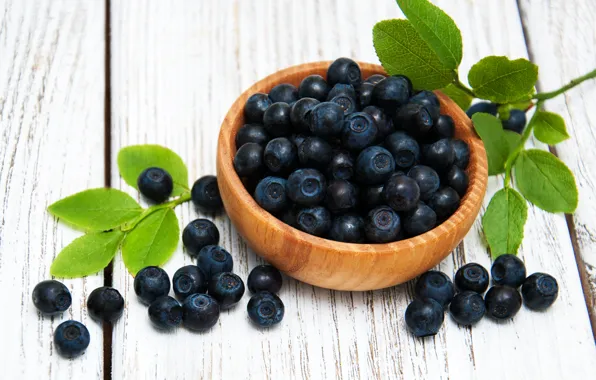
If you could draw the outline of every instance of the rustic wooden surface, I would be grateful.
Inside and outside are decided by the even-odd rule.
[[[0,288],[4,291],[0,353],[1,378],[64,378],[83,379],[102,378],[104,357],[112,364],[112,379],[264,378],[359,379],[465,379],[592,378],[596,372],[596,348],[588,314],[595,315],[596,280],[594,179],[596,168],[593,105],[596,101],[596,83],[588,83],[547,104],[547,108],[563,114],[573,139],[559,145],[556,152],[576,174],[580,191],[580,207],[574,217],[547,214],[531,206],[521,254],[530,272],[545,271],[556,276],[561,288],[558,302],[548,312],[536,313],[523,308],[513,321],[498,323],[485,319],[472,329],[459,327],[449,317],[437,337],[419,341],[406,332],[402,314],[412,295],[411,284],[374,292],[339,292],[320,289],[287,278],[281,296],[287,308],[283,324],[269,331],[250,327],[245,310],[247,295],[235,309],[224,312],[213,330],[200,334],[181,329],[171,333],[156,332],[147,321],[146,310],[135,298],[131,279],[119,258],[114,265],[113,283],[126,298],[125,316],[114,326],[112,347],[103,352],[101,328],[87,318],[83,296],[104,282],[101,275],[66,282],[73,293],[73,308],[61,318],[43,318],[36,313],[29,299],[33,285],[48,277],[49,264],[62,247],[78,234],[49,216],[44,210],[51,202],[81,189],[104,185],[104,124],[110,132],[112,156],[108,157],[112,185],[137,196],[118,176],[114,153],[126,144],[158,143],[176,150],[188,164],[191,178],[215,172],[215,148],[220,123],[236,97],[258,79],[292,64],[347,56],[376,63],[370,30],[376,21],[401,15],[393,0],[215,1],[111,1],[110,80],[111,114],[104,116],[106,0],[33,1],[0,0]],[[550,90],[596,66],[596,13],[590,0],[499,0],[438,1],[439,5],[455,19],[462,32],[465,46],[461,74],[482,57],[490,54],[532,58],[541,68],[539,90]],[[92,343],[85,356],[71,361],[57,358],[51,344],[52,330],[64,317],[82,320],[92,332]],[[490,266],[478,219],[465,241],[438,267],[450,274],[465,262],[475,261]],[[248,250],[225,216],[214,217],[223,237],[221,242],[235,257],[235,269],[243,278],[261,260]],[[171,274],[182,265],[192,263],[181,247],[164,267]],[[176,210],[182,226],[200,215],[188,203]],[[490,178],[488,196],[501,186],[502,178]]]

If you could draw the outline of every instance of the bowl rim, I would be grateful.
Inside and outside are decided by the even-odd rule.
[[[311,75],[303,71],[325,71],[333,61],[316,61],[293,66],[277,71],[254,83],[237,98],[227,113],[222,123],[218,139],[217,160],[218,174],[225,172],[230,175],[228,179],[232,182],[229,191],[246,206],[246,213],[262,222],[266,223],[277,233],[284,234],[296,244],[308,244],[314,249],[318,248],[326,250],[360,253],[373,252],[377,255],[394,254],[402,250],[412,249],[420,245],[452,235],[461,221],[470,218],[476,218],[479,207],[483,200],[488,180],[488,167],[485,149],[481,140],[475,133],[471,120],[462,112],[465,117],[461,120],[466,128],[462,131],[472,142],[468,142],[470,149],[470,161],[466,170],[469,177],[469,184],[467,192],[461,199],[460,206],[449,218],[429,231],[417,236],[393,242],[376,244],[370,243],[350,243],[340,242],[308,234],[285,223],[272,214],[260,207],[245,187],[233,167],[233,160],[236,150],[235,138],[238,130],[244,123],[244,105],[249,96],[259,92],[268,93],[271,87],[284,82],[282,78],[301,73],[305,76]],[[357,61],[361,69],[387,75],[382,66],[375,64]],[[442,106],[449,98],[440,91],[434,91],[441,101]]]

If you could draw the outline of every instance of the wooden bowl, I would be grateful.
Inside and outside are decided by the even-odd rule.
[[[475,133],[470,118],[449,98],[440,92],[436,92],[441,104],[441,113],[451,115],[456,125],[456,137],[468,143],[471,153],[470,161],[467,171],[469,178],[468,192],[462,199],[459,209],[446,221],[429,232],[406,240],[385,244],[354,244],[337,242],[309,235],[285,224],[260,207],[247,191],[233,168],[233,159],[236,151],[235,140],[236,133],[244,123],[243,109],[248,96],[258,92],[268,93],[276,84],[290,83],[296,86],[308,75],[317,74],[325,77],[330,62],[316,62],[291,67],[277,72],[254,84],[235,101],[222,124],[218,142],[217,161],[218,185],[227,214],[238,231],[253,250],[286,274],[304,282],[321,287],[339,290],[368,290],[384,288],[405,282],[434,267],[458,245],[470,229],[481,207],[487,184],[487,157],[482,141]],[[381,66],[359,62],[363,77],[385,72]]]

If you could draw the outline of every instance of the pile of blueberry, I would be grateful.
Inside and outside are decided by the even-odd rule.
[[[268,94],[256,93],[249,97],[244,107],[245,125],[240,128],[235,139],[237,150],[234,160],[235,170],[260,206],[288,224],[310,234],[344,242],[359,243],[386,243],[418,235],[428,231],[444,221],[456,211],[468,186],[467,168],[470,155],[468,144],[454,137],[454,123],[451,117],[440,113],[440,103],[435,94],[429,91],[414,92],[410,80],[404,76],[386,76],[375,74],[363,81],[358,64],[349,58],[339,58],[329,66],[326,79],[318,75],[312,75],[303,79],[298,88],[288,83],[276,85]]]
[[[452,317],[458,324],[470,326],[476,323],[486,314],[495,319],[500,320],[514,317],[520,309],[523,301],[530,310],[544,310],[553,304],[558,295],[558,284],[555,278],[545,273],[535,273],[527,277],[524,263],[516,255],[506,254],[498,257],[494,262],[491,269],[493,285],[484,296],[489,284],[489,274],[485,268],[475,263],[469,263],[458,269],[454,277],[455,285],[445,273],[437,271],[429,271],[420,276],[415,286],[415,298],[406,309],[405,316],[406,325],[415,336],[422,337],[436,335],[444,320],[444,309],[448,306]],[[521,285],[521,296],[518,289]]]

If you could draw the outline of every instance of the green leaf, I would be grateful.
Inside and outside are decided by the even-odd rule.
[[[391,75],[401,74],[409,77],[413,84],[414,88],[432,90],[444,87],[454,79],[455,72],[442,64],[436,55],[407,20],[392,19],[379,22],[373,27],[373,41],[377,55],[386,71]]]
[[[176,248],[179,238],[179,227],[177,217],[172,209],[168,208],[164,209],[160,209],[151,214],[138,224],[127,236],[123,243],[122,250],[123,261],[130,273],[134,275],[141,269],[147,266],[159,266],[165,263],[169,259]]]
[[[517,102],[512,103],[504,104],[498,106],[498,111],[499,117],[501,120],[505,120],[509,119],[510,115],[510,111],[515,109],[524,111],[532,104],[532,100],[527,100],[523,101]]]
[[[490,56],[484,58],[475,64],[470,70],[468,76],[468,80],[477,96],[498,103],[505,103],[522,100],[529,97],[532,92],[538,77],[538,66],[525,59],[510,60],[506,57],[494,56]]]
[[[118,230],[107,232],[101,232],[89,233],[76,239],[63,249],[53,262],[50,269],[51,275],[64,278],[72,278],[81,277],[99,272],[106,267],[115,255],[122,240],[125,234]]]
[[[462,40],[461,33],[454,21],[446,13],[436,6],[425,0],[397,0],[398,5],[413,27],[420,36],[437,55],[441,63],[448,69],[457,69],[462,59]]]
[[[477,113],[472,116],[472,120],[476,131],[483,141],[488,158],[489,175],[496,175],[504,172],[504,165],[509,155],[521,141],[521,136],[511,131],[504,130],[500,120],[496,117],[486,113]]]
[[[58,201],[48,207],[48,211],[53,215],[75,226],[94,231],[104,231],[117,227],[139,215],[142,211],[141,206],[131,197],[127,194],[119,190],[103,188],[85,190]]]
[[[526,199],[542,209],[553,213],[558,212],[573,213],[577,207],[578,201],[578,192],[573,174],[565,164],[549,152],[535,149],[522,151],[516,160],[514,167],[517,186]]]
[[[453,84],[449,84],[448,86],[441,89],[444,94],[448,96],[463,110],[467,110],[470,106],[473,99],[470,95],[463,91]]]
[[[482,226],[490,248],[492,257],[495,258],[503,254],[509,253],[513,254],[516,253],[523,239],[524,227],[527,217],[527,204],[521,195],[515,190],[511,188],[503,188],[496,193],[492,198],[482,218]]]
[[[158,167],[164,169],[171,175],[174,182],[174,186],[172,196],[177,196],[188,190],[188,170],[181,158],[176,153],[169,149],[158,145],[136,145],[126,147],[120,150],[117,159],[119,170],[122,177],[126,183],[138,189],[137,184],[137,180],[140,174],[146,169],[150,167]]]
[[[555,145],[569,138],[570,137],[566,129],[565,122],[561,116],[557,114],[545,111],[538,110],[536,115],[532,118],[531,123],[534,129],[534,136],[541,142],[551,145]]]

